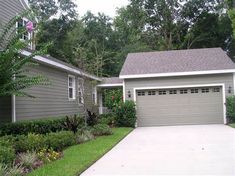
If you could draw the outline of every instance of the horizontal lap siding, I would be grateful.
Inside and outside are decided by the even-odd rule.
[[[58,69],[46,66],[39,64],[41,65],[31,67],[29,70],[30,75],[34,75],[41,74],[49,79],[49,85],[45,85],[35,86],[25,91],[36,98],[22,97],[16,97],[16,112],[17,120],[37,119],[40,118],[56,117],[75,114],[79,113],[80,114],[84,112],[82,105],[78,105],[77,99],[74,101],[69,101],[68,96],[68,75],[71,74]],[[92,103],[91,91],[90,86],[91,88],[90,81],[86,81],[85,86],[86,84],[86,90],[89,94],[87,99],[87,103],[90,107]],[[77,78],[76,80],[76,91],[77,89]],[[77,96],[77,90],[76,93]]]
[[[224,83],[225,85],[226,92],[226,96],[230,96],[234,93],[232,91],[229,95],[228,90],[230,86],[233,90],[234,83],[233,85],[233,74],[216,74],[212,75],[208,75],[192,76],[170,77],[152,78],[128,79],[125,79],[125,94],[126,100],[133,100],[133,90],[134,88],[145,87],[153,87],[170,86],[189,85],[205,84],[209,84]],[[128,98],[128,94],[126,93],[131,90],[131,98]]]

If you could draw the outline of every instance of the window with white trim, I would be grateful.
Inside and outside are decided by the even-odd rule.
[[[159,90],[158,93],[160,95],[166,95],[166,90]]]
[[[78,78],[78,103],[80,104],[84,104],[84,80],[82,78]]]
[[[137,94],[139,96],[145,96],[145,91],[138,91]]]
[[[69,75],[68,78],[68,96],[69,100],[75,100],[76,98],[76,97],[75,93],[76,95],[75,90],[75,76]]]
[[[31,38],[31,36],[29,32],[27,31],[26,30],[26,26],[29,21],[29,20],[25,18],[22,18],[18,20],[17,24],[18,32],[22,31],[20,30],[25,30],[21,37],[19,38],[22,40],[30,40]]]
[[[191,89],[191,92],[192,94],[199,93],[199,90],[197,89]]]
[[[220,88],[218,87],[214,88],[213,87],[213,92],[220,92]]]
[[[156,95],[156,91],[148,91],[148,95],[152,96],[150,95]]]
[[[202,93],[209,93],[209,88],[202,88]]]
[[[177,94],[177,90],[169,90],[169,94]]]
[[[188,90],[186,89],[181,89],[180,92],[180,94],[187,94],[188,92]]]

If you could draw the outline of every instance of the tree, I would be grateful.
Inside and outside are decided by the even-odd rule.
[[[31,7],[37,15],[37,18],[41,21],[45,21],[50,19],[51,18],[56,18],[54,17],[70,19],[74,19],[77,17],[76,8],[77,7],[75,3],[70,0],[29,0],[29,3]]]
[[[13,19],[5,26],[3,31],[0,36],[0,46],[2,46],[2,51],[0,51],[0,96],[8,96],[12,95],[21,96],[32,96],[23,91],[26,89],[36,85],[47,84],[47,79],[40,75],[34,76],[29,76],[27,73],[27,66],[35,64],[32,60],[33,57],[40,52],[36,52],[29,56],[25,56],[21,54],[21,51],[28,46],[28,42],[24,42],[20,40],[20,36],[24,33],[26,29],[18,30],[18,34],[16,34],[16,30],[12,31],[12,30],[16,23],[16,21],[20,19],[19,17]],[[12,35],[9,35],[9,31],[11,31]]]

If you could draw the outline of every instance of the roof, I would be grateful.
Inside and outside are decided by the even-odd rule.
[[[187,72],[193,75],[197,73],[215,73],[222,70],[228,72],[235,72],[235,64],[227,55],[221,48],[206,48],[204,49],[198,49],[180,50],[162,51],[152,52],[132,53],[128,54],[128,55],[120,73],[120,78],[133,78],[146,77],[165,76],[170,75],[174,76],[179,75],[185,75]]]
[[[123,86],[123,80],[118,77],[112,77],[108,78],[102,78],[102,80],[101,84],[97,85],[100,87],[118,87]]]
[[[50,66],[64,70],[72,73],[87,77],[98,81],[102,81],[102,79],[94,75],[87,73],[76,67],[72,65],[59,60],[53,57],[49,56],[36,56],[34,57],[33,57],[36,61]],[[33,53],[29,50],[23,50],[21,53],[26,56],[29,56]]]

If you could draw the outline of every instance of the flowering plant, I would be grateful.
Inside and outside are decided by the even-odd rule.
[[[41,160],[45,163],[48,163],[56,160],[60,158],[61,157],[61,153],[59,153],[51,149],[47,149],[43,148],[45,149],[40,150],[37,154],[40,160]]]

